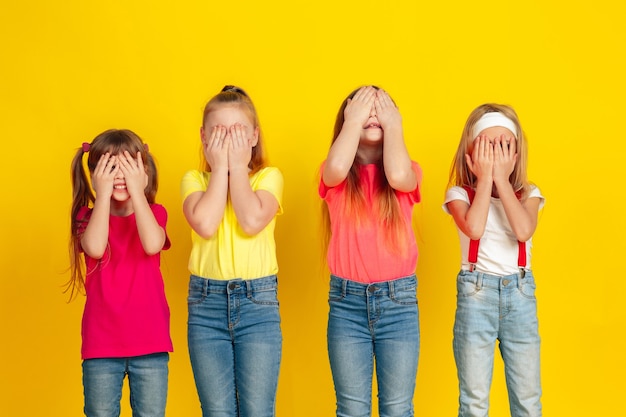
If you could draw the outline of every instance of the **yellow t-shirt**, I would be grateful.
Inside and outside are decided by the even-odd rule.
[[[223,280],[238,279],[253,279],[273,275],[278,272],[274,235],[276,217],[274,217],[266,227],[256,235],[250,236],[244,233],[237,220],[230,198],[228,198],[223,219],[216,233],[210,239],[205,239],[200,236],[192,229],[192,248],[188,266],[191,274],[205,278]],[[262,190],[268,191],[277,199],[279,206],[277,215],[283,212],[282,204],[283,178],[281,173],[276,167],[267,167],[250,176],[250,183],[253,191]],[[191,193],[206,191],[211,173],[195,170],[190,170],[184,176],[181,183],[181,193],[183,202]]]

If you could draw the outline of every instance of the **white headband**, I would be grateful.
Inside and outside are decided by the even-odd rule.
[[[472,134],[474,139],[484,130],[488,128],[497,126],[506,128],[511,131],[516,138],[518,136],[516,127],[513,121],[500,112],[487,112],[477,121],[473,127]]]

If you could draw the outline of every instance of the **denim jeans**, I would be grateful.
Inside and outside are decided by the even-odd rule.
[[[538,417],[542,415],[541,401],[540,364],[540,338],[538,332],[534,277],[531,271],[527,271],[521,276],[517,274],[501,277],[476,272],[462,271],[457,276],[457,307],[454,328],[453,348],[458,372],[460,394],[459,401],[459,417],[487,417],[489,410],[489,393],[492,379],[496,341],[499,341],[499,348],[503,359],[511,416],[516,417]]]
[[[336,414],[340,417],[367,417],[371,415],[373,367],[376,366],[380,417],[413,417],[413,402],[419,353],[419,317],[416,293],[417,281],[415,276],[367,285],[332,276],[330,280],[329,303],[330,308],[327,333],[328,350],[336,394],[337,406]]]
[[[118,417],[120,413],[120,404],[123,380],[128,375],[132,413],[133,417],[163,417],[165,412],[168,384],[168,371],[169,353],[161,353],[125,358],[109,358],[87,359],[83,361],[84,412],[87,417]]]
[[[191,364],[202,409],[202,416],[219,417],[271,417],[275,415],[276,394],[281,357],[282,343],[276,275],[250,280],[232,280],[228,281],[207,279],[191,275],[188,299],[188,341]]]

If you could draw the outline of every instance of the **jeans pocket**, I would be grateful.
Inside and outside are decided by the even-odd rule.
[[[470,297],[478,293],[480,289],[477,284],[477,275],[474,273],[463,271],[457,276],[457,297]]]
[[[328,301],[331,302],[338,302],[342,300],[344,296],[342,288],[340,287],[331,286],[329,292]]]
[[[536,284],[533,278],[526,278],[522,279],[521,284],[519,288],[521,295],[527,298],[531,299],[535,299]]]
[[[402,305],[413,305],[417,304],[417,294],[415,286],[412,286],[399,289],[395,289],[390,295],[391,301],[397,304]]]
[[[206,296],[204,289],[204,285],[200,279],[196,278],[192,278],[189,283],[188,295],[187,300],[188,305],[194,305],[202,303]]]
[[[278,306],[279,304],[277,297],[277,288],[268,288],[261,290],[254,290],[249,297],[250,301],[256,304],[261,305],[265,305]]]

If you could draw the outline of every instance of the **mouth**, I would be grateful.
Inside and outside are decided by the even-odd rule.
[[[119,190],[125,190],[127,188],[125,184],[117,184],[119,185],[114,185],[114,189]]]
[[[381,127],[379,123],[374,122],[367,124],[365,127],[365,129],[380,129]]]

